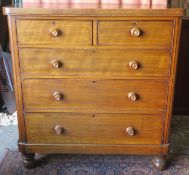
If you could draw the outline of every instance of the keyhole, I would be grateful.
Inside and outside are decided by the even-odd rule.
[[[137,22],[133,22],[132,24],[133,26],[137,26]]]

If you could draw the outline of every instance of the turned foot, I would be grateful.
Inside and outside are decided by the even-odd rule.
[[[161,157],[157,157],[152,160],[152,164],[158,171],[162,171],[165,170],[166,166],[166,157],[164,156],[159,156]]]
[[[34,168],[35,166],[35,158],[34,160],[35,154],[33,153],[25,153],[21,156],[23,156],[23,164],[25,168]]]

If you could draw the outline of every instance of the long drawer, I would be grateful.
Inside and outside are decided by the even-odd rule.
[[[87,21],[67,20],[17,20],[17,31],[18,43],[21,44],[44,44],[48,45],[50,44],[57,45],[55,44],[62,45],[91,45],[92,43],[92,21]]]
[[[100,112],[121,113],[130,111],[133,112],[153,112],[162,111],[166,110],[167,94],[167,81],[137,80],[108,80],[96,79],[92,80],[84,79],[25,79],[22,83],[24,104],[25,110],[34,110],[53,111],[57,110],[67,112]]]
[[[37,75],[48,75],[71,76],[111,76],[128,78],[135,77],[143,77],[147,76],[154,77],[162,77],[167,78],[169,74],[169,68],[171,59],[169,51],[163,50],[133,50],[113,49],[109,50],[101,49],[41,49],[20,49],[19,53],[20,57],[20,68],[22,74]]]
[[[163,121],[163,116],[153,115],[139,115],[117,114],[79,114],[51,113],[28,113],[25,117],[27,142],[33,144],[37,143],[56,144],[70,144],[68,143],[77,144],[141,144],[161,144],[162,139]]]
[[[98,44],[101,45],[123,45],[132,46],[149,47],[149,48],[154,47],[161,47],[170,48],[172,47],[172,43],[174,31],[173,32],[174,26],[174,21],[99,21],[98,24]]]

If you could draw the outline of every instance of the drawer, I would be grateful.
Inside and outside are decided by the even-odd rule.
[[[131,21],[99,21],[98,26],[98,44],[101,45],[125,45],[130,47],[134,46],[138,46],[142,48],[145,47],[151,48],[154,47],[171,48],[172,46],[173,34],[174,25],[174,21],[135,21],[137,22]]]
[[[96,79],[92,80],[80,79],[25,79],[22,83],[24,104],[25,110],[53,111],[76,112],[100,112],[121,113],[130,111],[135,112],[152,112],[163,111],[166,109],[167,93],[167,81],[137,80],[104,80]]]
[[[42,143],[51,144],[111,144],[161,144],[163,127],[163,120],[162,116],[140,115],[116,114],[79,114],[51,113],[28,113],[25,117],[27,142],[29,143],[38,144]]]
[[[128,78],[133,77],[142,77],[146,76],[155,77],[168,77],[169,73],[170,60],[171,60],[169,51],[163,50],[133,50],[113,49],[109,50],[97,49],[63,49],[65,50],[57,49],[20,49],[19,56],[20,54],[20,65],[22,74],[37,75],[42,75],[77,76],[111,76]]]
[[[17,29],[18,43],[21,44],[42,44],[51,45],[49,44],[58,45],[91,45],[92,43],[92,22],[90,21],[85,21],[63,20],[17,20]]]

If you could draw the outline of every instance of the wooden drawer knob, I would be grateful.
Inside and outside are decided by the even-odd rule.
[[[141,30],[137,28],[133,28],[131,31],[131,35],[134,37],[139,37],[141,34]]]
[[[134,60],[129,62],[129,67],[134,70],[135,70],[139,69],[139,65],[140,67],[139,63]]]
[[[55,92],[54,91],[53,96],[56,101],[59,101],[63,99],[63,94],[60,92]]]
[[[51,66],[53,69],[57,69],[61,67],[61,62],[57,60],[52,60],[51,62]]]
[[[60,35],[60,31],[57,29],[54,28],[50,29],[50,35],[53,37],[58,37]]]
[[[53,129],[54,133],[57,135],[62,135],[64,132],[63,126],[62,128],[60,125],[56,125]]]
[[[137,99],[137,94],[133,92],[129,92],[131,93],[128,93],[128,99],[132,101],[136,101]]]
[[[129,128],[126,128],[126,134],[129,136],[134,136],[135,134],[135,129],[131,127],[127,127]]]

